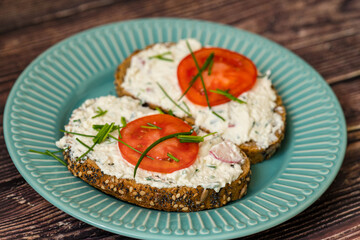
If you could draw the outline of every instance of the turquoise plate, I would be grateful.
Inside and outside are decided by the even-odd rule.
[[[80,33],[57,44],[42,54],[29,65],[16,82],[7,100],[4,118],[4,132],[8,150],[13,161],[21,174],[34,189],[47,200],[65,212],[87,223],[111,232],[132,237],[160,239],[195,237],[202,239],[234,238],[259,232],[284,222],[307,208],[324,192],[334,179],[342,163],[346,145],[346,128],[342,110],[334,94],[319,74],[305,62],[291,52],[268,40],[245,31],[213,23],[193,20],[165,19],[142,19],[105,25]],[[146,209],[123,202],[100,192],[72,175],[66,168],[55,160],[46,156],[30,153],[27,149],[44,150],[57,150],[53,143],[63,135],[59,131],[67,122],[72,110],[77,107],[86,99],[115,93],[113,83],[115,70],[118,64],[135,50],[157,42],[174,41],[190,37],[198,39],[205,45],[220,46],[244,54],[254,61],[260,71],[271,70],[273,83],[283,100],[287,110],[287,131],[281,148],[272,159],[252,167],[253,174],[248,193],[244,198],[217,209],[190,213],[171,213]]]

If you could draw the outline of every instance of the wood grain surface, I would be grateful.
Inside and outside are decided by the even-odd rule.
[[[167,1],[155,0],[151,1],[79,0],[48,1],[43,0],[0,0],[0,184],[0,239],[131,239],[101,230],[75,219],[50,204],[29,186],[16,169],[6,149],[3,132],[3,113],[7,97],[16,79],[31,61],[52,45],[74,34],[86,29],[111,22],[148,17],[175,17],[201,19],[226,24],[262,35],[293,51],[316,69],[327,81],[337,96],[345,113],[348,132],[348,144],[344,162],[337,177],[330,187],[318,200],[302,213],[284,223],[263,232],[246,237],[243,239],[360,239],[360,1],[354,0],[272,0],[248,0],[238,1],[213,0],[201,1],[187,0]]]

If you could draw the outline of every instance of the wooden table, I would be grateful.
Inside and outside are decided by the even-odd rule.
[[[348,144],[344,162],[336,179],[326,192],[309,208],[297,216],[280,225],[261,233],[246,237],[243,239],[299,239],[360,239],[360,1],[352,0],[315,0],[301,1],[283,0],[230,1],[212,0],[202,1],[187,0],[167,1],[155,0],[151,1],[77,0],[52,1],[40,0],[1,0],[0,5],[0,161],[0,239],[38,238],[73,239],[124,238],[91,226],[72,217],[50,204],[29,186],[16,169],[7,151],[4,140],[2,122],[4,109],[7,97],[17,77],[36,56],[57,42],[83,30],[107,23],[137,18],[152,17],[175,17],[203,19],[222,23],[253,32],[268,38],[286,47],[304,59],[324,77],[339,99],[346,117],[348,133]]]

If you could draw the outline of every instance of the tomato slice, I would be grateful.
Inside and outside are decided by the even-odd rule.
[[[162,137],[181,132],[189,132],[192,127],[180,119],[166,114],[158,114],[142,117],[128,123],[121,131],[122,141],[142,152],[153,143]],[[139,168],[150,171],[162,173],[170,173],[191,166],[196,159],[199,149],[199,143],[182,143],[176,138],[171,138],[160,143],[150,150],[147,155],[153,158],[153,160],[147,157],[143,158],[139,166]],[[133,165],[136,165],[141,155],[132,149],[119,142],[119,148],[124,159]],[[149,126],[148,122],[162,129],[153,129],[143,128],[140,126]],[[178,162],[167,156],[168,152],[179,160]],[[196,135],[195,131],[192,135]]]
[[[250,90],[255,84],[257,76],[257,70],[252,61],[241,54],[220,48],[203,48],[194,52],[194,53],[200,68],[201,68],[211,53],[214,53],[213,64],[210,75],[208,75],[208,69],[204,70],[202,74],[208,95],[210,105],[213,106],[222,104],[230,101],[230,99],[220,94],[209,92],[209,90],[214,90],[219,89],[225,91],[229,91],[233,96],[237,97],[244,92]],[[177,70],[178,82],[183,93],[187,89],[191,80],[198,72],[194,61],[190,53],[180,63]],[[186,95],[189,100],[195,104],[203,106],[207,106],[205,94],[200,78],[198,78]]]

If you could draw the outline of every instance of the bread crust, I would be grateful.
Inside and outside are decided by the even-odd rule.
[[[240,149],[244,151],[250,160],[251,164],[259,163],[273,156],[276,151],[280,146],[285,134],[286,111],[283,105],[282,100],[274,88],[273,89],[277,95],[276,102],[276,107],[274,108],[274,112],[278,113],[281,117],[284,124],[280,130],[275,133],[278,139],[274,141],[266,148],[262,148],[257,146],[256,142],[252,141],[247,142],[239,145]],[[140,52],[142,50],[137,50],[124,60],[118,67],[115,73],[115,79],[114,83],[117,94],[119,97],[124,96],[129,96],[136,99],[132,94],[128,92],[121,86],[125,78],[127,69],[131,66],[131,58]],[[195,120],[190,117],[186,117],[183,119],[193,126],[195,124]],[[167,112],[159,106],[149,103],[147,103],[150,108],[155,109],[158,107],[165,112]],[[154,45],[151,45],[145,48],[146,49],[150,48]],[[201,129],[204,131],[209,132],[207,129]],[[169,43],[170,45],[175,43]]]
[[[241,198],[246,194],[251,172],[250,169],[250,161],[243,152],[245,161],[242,165],[243,172],[237,179],[232,182],[227,184],[217,192],[213,189],[205,189],[199,185],[196,188],[183,186],[168,188],[159,188],[144,184],[138,183],[133,179],[123,179],[108,175],[103,173],[94,160],[79,161],[70,158],[71,149],[64,152],[64,158],[68,164],[68,168],[73,175],[80,178],[92,186],[102,191],[119,199],[142,207],[166,211],[189,212],[215,208],[223,206],[229,202],[237,200]]]

